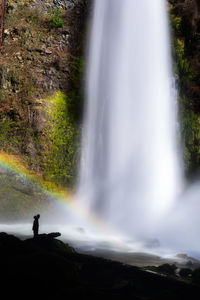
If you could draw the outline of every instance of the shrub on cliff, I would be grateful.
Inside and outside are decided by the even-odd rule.
[[[49,23],[52,28],[58,28],[63,26],[63,22],[60,16],[60,10],[58,7],[56,10],[52,11],[50,11],[50,14]]]

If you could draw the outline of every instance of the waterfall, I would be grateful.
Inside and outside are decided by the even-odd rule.
[[[85,112],[82,137],[82,154],[78,192],[79,198],[86,210],[95,212],[98,216],[119,230],[132,235],[151,233],[176,200],[182,188],[182,180],[177,139],[177,107],[172,68],[166,0],[95,0],[90,36],[88,58]]]

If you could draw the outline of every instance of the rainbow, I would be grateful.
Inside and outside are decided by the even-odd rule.
[[[10,154],[8,154],[4,152],[0,152],[0,167],[6,170],[19,175],[29,180],[36,185],[42,189],[45,193],[49,193],[56,196],[61,195],[66,196],[67,192],[62,189],[58,188],[54,184],[44,180],[40,174],[36,174],[28,169],[18,156]]]
[[[0,152],[0,167],[9,172],[11,172],[27,179],[35,185],[39,187],[44,193],[54,201],[63,205],[63,208],[70,212],[76,217],[85,222],[90,229],[94,229],[101,234],[107,232],[111,232],[113,236],[119,236],[119,233],[116,233],[110,226],[100,219],[97,215],[92,212],[88,212],[81,204],[79,201],[76,201],[76,197],[69,192],[69,191],[57,188],[55,185],[51,185],[43,180],[41,175],[35,174],[29,170],[18,156],[5,153],[6,152]]]

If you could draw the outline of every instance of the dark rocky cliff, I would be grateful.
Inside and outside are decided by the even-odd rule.
[[[200,28],[200,0],[169,0],[170,6],[171,22],[173,34],[173,46],[175,71],[177,79],[177,84],[179,92],[180,121],[181,125],[181,135],[184,148],[185,173],[190,177],[194,175],[194,173],[198,171],[200,166],[200,86]]]
[[[36,0],[32,1],[25,1],[8,0],[6,10],[5,35],[4,46],[0,53],[0,147],[1,151],[18,156],[19,160],[30,170],[41,175],[46,180],[57,184],[73,186],[78,158],[79,125],[81,116],[82,98],[80,79],[83,63],[83,52],[86,33],[87,0],[47,1]]]
[[[58,299],[80,299],[84,297],[88,299],[113,299],[150,300],[154,299],[161,300],[168,300],[197,299],[200,290],[199,285],[199,269],[193,272],[193,280],[196,285],[186,279],[171,274],[165,271],[173,270],[173,265],[164,265],[160,266],[161,275],[154,271],[148,272],[140,268],[101,258],[76,253],[70,246],[54,238],[52,234],[42,234],[36,239],[28,239],[23,241],[14,236],[4,233],[0,233],[0,264],[1,272],[0,276],[1,284],[1,291],[7,299],[15,297],[20,297],[20,299],[27,299],[30,295],[39,299],[53,298]]]

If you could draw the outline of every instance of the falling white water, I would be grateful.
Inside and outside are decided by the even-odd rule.
[[[82,156],[79,187],[78,192],[80,200],[88,211],[93,211],[102,218],[119,230],[137,235],[151,234],[177,198],[182,188],[182,178],[179,166],[177,139],[177,114],[175,90],[173,86],[173,80],[166,0],[95,0],[94,5],[94,12],[88,57],[88,68],[86,94],[87,100],[83,127],[82,148]]]

